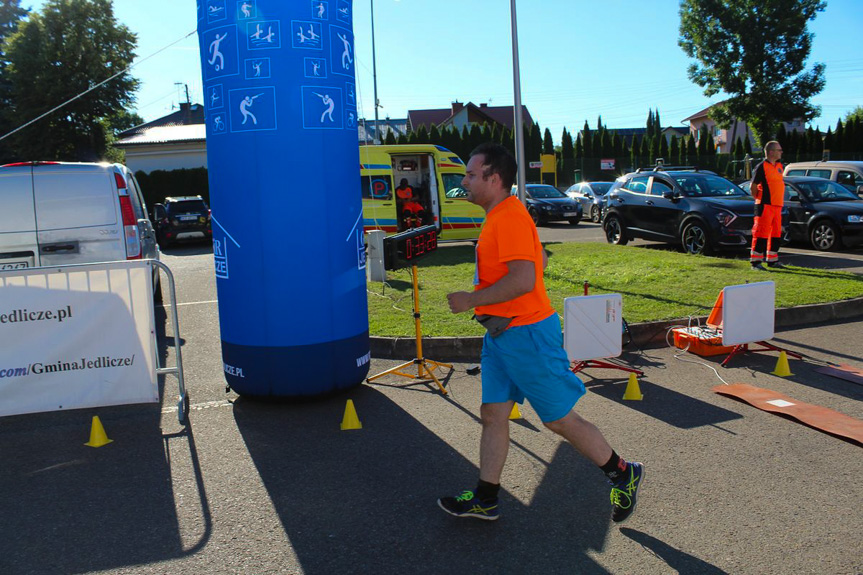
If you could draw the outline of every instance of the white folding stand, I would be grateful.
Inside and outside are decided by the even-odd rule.
[[[771,351],[784,351],[790,356],[801,359],[800,355],[765,342],[774,336],[775,299],[775,282],[769,281],[724,287],[722,294],[722,320],[721,329],[723,346],[734,346],[731,352],[721,364],[723,367],[734,356],[750,351],[756,352]],[[754,343],[763,347],[758,349],[749,348]]]
[[[601,294],[571,297],[564,300],[564,348],[570,361],[573,365],[571,369],[575,374],[588,367],[621,370],[643,376],[643,371],[602,360],[619,356],[622,351],[622,298],[620,294]]]

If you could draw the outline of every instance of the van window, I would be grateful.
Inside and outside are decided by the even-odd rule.
[[[827,179],[831,179],[831,170],[827,169],[828,170],[820,169],[813,169],[809,170],[808,175],[812,177],[818,177]]]
[[[54,170],[41,172],[37,170],[34,175],[34,190],[37,208],[37,220],[39,231],[99,226],[117,224],[119,203],[112,172],[103,170],[95,171],[66,171]]]
[[[863,176],[847,171],[839,171],[836,181],[838,183],[855,192],[858,186],[863,185]]]
[[[463,176],[459,174],[441,174],[441,179],[442,177],[445,193],[445,197],[448,199],[466,199],[467,193],[461,184],[463,179]]]
[[[790,170],[786,171],[785,176],[791,177],[792,176],[805,176],[805,169],[792,169],[794,170]]]
[[[385,200],[391,200],[393,187],[391,175],[375,175],[373,176],[361,176],[362,199]]]
[[[147,215],[146,205],[140,190],[134,176],[130,173],[127,178],[129,189],[129,193],[137,220],[147,219]]]
[[[0,176],[0,214],[0,234],[7,232],[31,232],[35,230],[35,221],[32,192],[31,170],[13,169],[15,173]]]

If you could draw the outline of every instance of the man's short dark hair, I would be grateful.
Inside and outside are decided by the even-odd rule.
[[[511,188],[515,180],[517,171],[517,165],[515,160],[508,150],[504,146],[488,142],[480,145],[471,152],[470,157],[481,155],[485,158],[483,163],[484,169],[483,178],[487,178],[493,174],[497,174],[500,178],[505,188]]]

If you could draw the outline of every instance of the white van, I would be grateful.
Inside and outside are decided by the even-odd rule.
[[[784,174],[786,176],[805,176],[818,177],[831,180],[859,195],[863,195],[863,161],[813,161],[811,162],[801,162],[786,164]]]
[[[0,166],[0,271],[33,267],[115,261],[131,259],[158,259],[159,252],[154,233],[140,189],[131,171],[123,165],[101,163],[24,162]],[[159,295],[157,272],[154,287]]]

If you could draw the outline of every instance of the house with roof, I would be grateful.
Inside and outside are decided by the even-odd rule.
[[[471,102],[465,104],[455,101],[450,108],[438,109],[414,110],[408,111],[407,124],[409,131],[418,131],[422,125],[429,131],[433,125],[445,130],[451,126],[461,132],[466,125],[470,129],[473,125],[494,124],[512,130],[514,123],[514,106],[490,106],[484,102],[477,106]],[[530,127],[534,122],[526,106],[522,105],[523,122]]]
[[[720,128],[709,116],[711,109],[723,102],[720,102],[703,109],[681,121],[688,123],[690,132],[698,142],[702,126],[706,126],[713,139],[713,143],[717,153],[732,153],[736,139],[740,139],[743,143],[748,138],[752,149],[756,147],[755,137],[752,131],[744,121],[736,119],[728,129]],[[801,119],[796,119],[791,122],[784,122],[786,131],[805,132],[805,122]]]
[[[140,125],[120,133],[114,146],[125,151],[127,167],[134,172],[142,171],[148,173],[157,170],[170,170],[207,167],[205,111],[203,105],[182,102],[178,111],[158,119]]]
[[[394,119],[386,118],[383,120],[368,120],[361,117],[358,122],[358,136],[360,145],[371,145],[384,142],[390,133],[397,139],[408,134],[407,119]]]

